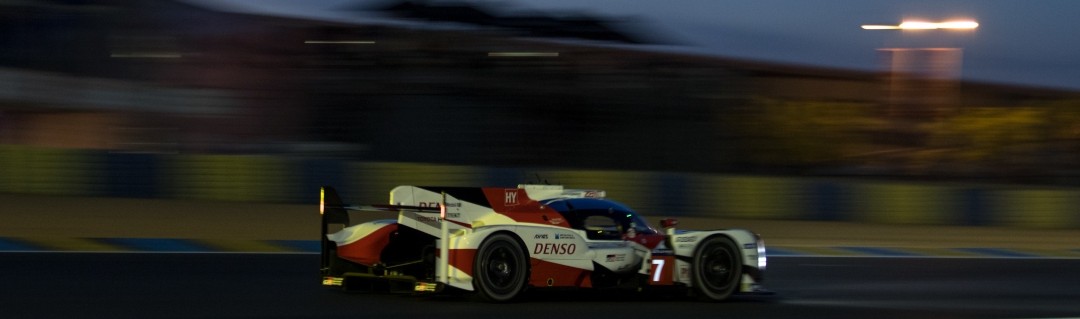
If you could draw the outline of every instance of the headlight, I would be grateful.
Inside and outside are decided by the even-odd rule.
[[[764,271],[766,267],[767,263],[766,248],[763,240],[759,234],[755,234],[757,253],[757,263],[759,270]]]

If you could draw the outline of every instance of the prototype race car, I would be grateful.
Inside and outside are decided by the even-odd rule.
[[[347,290],[427,293],[440,292],[449,287],[466,291],[475,291],[486,300],[498,302],[512,300],[529,288],[564,287],[591,288],[617,287],[644,290],[656,287],[683,287],[706,300],[725,300],[734,293],[764,293],[761,284],[766,264],[765,245],[759,236],[747,230],[677,231],[675,219],[662,220],[663,232],[650,227],[642,217],[622,204],[606,199],[603,190],[568,189],[555,185],[520,185],[516,188],[486,188],[399,186],[390,191],[390,205],[355,206],[343,204],[333,187],[323,187],[320,204],[322,219],[321,275],[323,286],[340,286]],[[396,220],[378,220],[351,225],[348,211],[388,211],[400,213]]]

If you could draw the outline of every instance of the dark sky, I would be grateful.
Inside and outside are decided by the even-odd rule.
[[[907,0],[738,0],[491,0],[469,2],[484,4],[503,13],[538,11],[558,15],[585,14],[629,22],[638,30],[658,30],[650,34],[682,43],[676,50],[779,62],[869,70],[882,70],[886,67],[878,48],[946,47],[963,49],[961,74],[964,79],[1080,90],[1080,0]],[[379,3],[385,0],[218,0],[236,10],[346,20],[357,14],[340,9],[351,4]],[[976,31],[924,30],[920,31],[862,30],[861,24],[897,24],[906,19],[941,21],[958,18],[974,19],[981,24]]]

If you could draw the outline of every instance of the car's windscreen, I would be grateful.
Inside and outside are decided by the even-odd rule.
[[[629,229],[633,229],[636,234],[652,234],[656,233],[641,216],[631,211],[611,208],[605,209],[592,209],[574,210],[562,213],[569,219],[572,228],[585,230],[590,239],[620,239]]]

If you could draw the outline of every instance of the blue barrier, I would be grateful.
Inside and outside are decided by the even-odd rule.
[[[346,169],[343,161],[333,160],[304,160],[299,162],[301,178],[301,184],[291,190],[292,196],[290,196],[291,201],[299,203],[313,203],[318,201],[318,192],[320,187],[328,185],[336,187],[347,187],[347,182],[345,173]]]
[[[851,214],[849,200],[850,192],[840,182],[826,181],[814,181],[809,184],[812,201],[813,205],[809,207],[810,211],[808,217],[810,219],[826,221],[839,221],[848,219]]]
[[[970,226],[982,226],[991,224],[987,214],[988,210],[987,199],[987,192],[979,188],[969,188],[960,191],[959,197],[963,208],[961,212],[959,224]]]
[[[161,170],[160,165],[159,155],[151,154],[105,153],[105,195],[113,197],[153,198],[159,196],[159,187]]]

